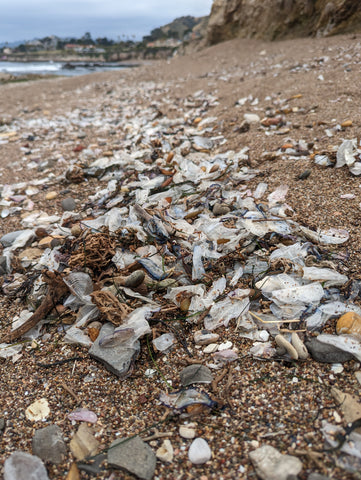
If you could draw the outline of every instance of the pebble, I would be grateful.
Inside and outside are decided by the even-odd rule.
[[[50,462],[55,464],[59,464],[63,461],[66,454],[66,446],[62,436],[62,432],[59,426],[55,425],[50,425],[35,432],[32,442],[32,452],[45,462]]]
[[[194,423],[190,423],[186,425],[181,425],[179,428],[179,435],[183,438],[187,439],[191,439],[195,438],[196,434],[196,424]]]
[[[93,456],[92,457],[92,462],[90,463],[85,461],[85,463],[78,462],[76,465],[78,466],[78,469],[83,471],[89,474],[94,476],[98,475],[103,472],[104,472],[104,463],[107,457],[104,453],[100,453],[100,454]],[[76,477],[73,479],[68,478],[65,480],[80,480],[80,477]]]
[[[61,206],[64,212],[65,211],[74,211],[76,208],[76,202],[73,198],[69,197],[64,199],[61,202]]]
[[[98,420],[98,418],[96,414],[92,411],[84,408],[79,408],[69,414],[68,415],[69,420],[73,421],[77,421],[91,423],[95,424]]]
[[[57,198],[58,194],[58,193],[54,191],[49,191],[51,192],[47,192],[46,196],[45,194],[45,199],[48,200],[52,200],[56,198]]]
[[[221,343],[218,347],[218,351],[221,351],[231,349],[233,344],[231,341],[227,341],[223,343]]]
[[[210,383],[214,380],[211,372],[209,368],[203,365],[199,364],[192,364],[182,370],[180,374],[180,378],[182,386],[187,386],[196,383]]]
[[[7,260],[5,256],[0,256],[0,275],[5,275],[7,272]]]
[[[76,237],[80,236],[83,231],[79,224],[76,224],[72,226],[71,231],[71,235],[75,236]]]
[[[307,480],[330,480],[330,478],[321,474],[315,473],[311,473],[308,478]]]
[[[250,124],[256,123],[260,123],[261,119],[260,118],[257,114],[247,113],[245,114],[244,115],[244,120],[245,120]]]
[[[262,480],[288,480],[289,476],[293,475],[297,476],[302,470],[302,463],[298,458],[288,455],[284,455],[279,452],[273,446],[265,445],[253,451],[249,455],[258,476]]]
[[[47,400],[46,398],[42,398],[34,402],[26,409],[25,414],[27,419],[31,421],[40,421],[46,419],[50,413],[49,405]]]
[[[82,460],[86,457],[95,455],[98,451],[99,446],[100,444],[93,434],[93,430],[89,427],[88,427],[86,423],[82,423],[73,437],[70,442],[70,448],[72,453],[77,460]]]
[[[346,334],[353,335],[357,337],[361,337],[361,316],[354,312],[347,312],[338,319],[336,326],[336,331],[338,335],[342,334]]]
[[[49,478],[44,464],[40,458],[25,452],[20,451],[16,451],[8,458],[7,458],[4,464],[4,480],[49,480]]]
[[[344,417],[345,423],[352,423],[357,420],[361,418],[361,404],[359,396],[349,394],[345,393],[334,387],[331,387],[331,394],[340,405]]]
[[[156,453],[156,457],[161,461],[170,463],[173,461],[174,453],[173,447],[170,441],[171,440],[165,439],[167,440],[164,440],[161,446],[157,449]]]
[[[361,385],[361,371],[357,371],[356,373],[355,371],[355,376],[360,385]]]
[[[154,475],[156,464],[156,457],[152,449],[138,436],[136,436],[124,442],[125,438],[118,439],[111,443],[109,450],[108,448],[107,458],[109,466],[111,467],[123,469],[143,480],[151,480]]]
[[[0,432],[3,432],[5,428],[6,424],[5,420],[4,418],[0,418]]]
[[[203,330],[199,330],[194,333],[194,340],[197,345],[208,345],[215,342],[219,339],[219,335],[208,330],[204,329]]]
[[[49,248],[53,248],[62,244],[64,240],[64,238],[60,236],[47,236],[45,237],[40,239],[38,243],[39,248],[44,249]]]
[[[208,345],[203,349],[204,354],[205,353],[213,353],[217,351],[218,349],[218,344],[214,343],[212,343]]]
[[[227,206],[227,205],[220,203],[215,203],[212,210],[214,215],[219,216],[227,214],[231,211],[230,207]]]
[[[309,352],[313,359],[321,363],[343,363],[349,361],[354,358],[353,355],[338,348],[321,342],[316,339],[318,338],[311,338],[306,342],[306,346]]]
[[[203,464],[210,460],[212,456],[212,453],[207,441],[202,438],[195,438],[190,446],[188,453],[188,457],[191,462],[196,465]]]

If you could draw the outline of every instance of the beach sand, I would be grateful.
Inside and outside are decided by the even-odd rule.
[[[105,129],[98,121],[79,129],[83,135],[79,139],[74,128],[67,134],[67,122],[71,122],[72,112],[84,112],[84,118],[118,109],[131,112],[129,123],[141,119],[143,110],[154,104],[162,117],[174,118],[183,117],[190,125],[196,119],[191,117],[189,104],[196,102],[196,91],[216,98],[210,106],[204,105],[204,117],[216,117],[212,134],[227,140],[216,148],[219,153],[249,147],[248,166],[260,171],[247,185],[252,191],[261,180],[268,183],[269,193],[284,183],[290,187],[285,201],[294,209],[294,220],[314,230],[334,227],[345,229],[351,234],[347,244],[333,247],[342,259],[336,268],[353,279],[360,279],[361,255],[361,179],[351,174],[348,168],[325,168],[314,164],[314,155],[327,153],[332,159],[344,139],[360,138],[361,118],[360,76],[361,70],[361,34],[318,39],[303,39],[266,43],[249,40],[234,40],[199,51],[190,56],[178,57],[129,70],[93,74],[80,77],[45,79],[18,84],[0,85],[0,141],[3,126],[22,125],[0,148],[0,184],[24,183],[54,172],[55,178],[66,170],[68,162],[76,157],[76,146],[92,147],[100,158],[105,153],[125,148],[126,124]],[[360,387],[354,375],[359,366],[355,361],[346,363],[342,374],[333,374],[329,365],[312,361],[281,364],[268,361],[257,361],[247,356],[230,367],[211,393],[225,404],[222,410],[202,413],[187,420],[197,422],[197,435],[207,439],[212,449],[212,459],[203,466],[192,465],[187,458],[189,442],[178,436],[178,427],[186,421],[176,415],[142,436],[168,431],[175,451],[174,461],[169,464],[158,462],[154,479],[250,479],[256,476],[248,454],[258,446],[269,443],[282,452],[299,456],[304,465],[299,478],[305,480],[312,471],[340,479],[360,478],[336,466],[334,453],[326,453],[320,427],[323,419],[333,422],[341,412],[330,392],[331,387],[359,395]],[[0,438],[1,464],[15,449],[30,451],[34,429],[49,424],[40,422],[35,425],[24,417],[24,411],[34,400],[46,396],[49,400],[51,413],[48,420],[60,426],[68,443],[77,428],[65,417],[80,404],[97,412],[99,420],[94,430],[103,449],[116,438],[141,432],[164,418],[165,408],[158,403],[159,391],[165,388],[160,379],[146,378],[145,371],[153,366],[145,343],[133,374],[127,380],[120,380],[88,357],[86,348],[66,346],[56,342],[54,338],[43,348],[27,348],[16,363],[0,360],[1,417],[5,418],[7,426]],[[88,182],[68,187],[54,182],[32,199],[37,207],[50,214],[60,213],[61,191],[70,187],[70,195],[86,206],[90,195],[107,185],[91,177]],[[163,374],[177,386],[179,371],[187,365],[187,357],[179,344],[169,355],[158,355],[158,365]],[[242,132],[243,114],[254,113],[262,119],[271,108],[287,122],[277,133],[252,123],[248,131]],[[13,316],[23,309],[23,300],[10,301],[5,294],[0,299],[1,328],[6,329]],[[231,340],[241,354],[253,343],[238,336],[234,326],[217,330],[222,341]],[[64,462],[56,466],[48,464],[49,478],[54,479],[66,478],[73,457],[69,452]],[[83,360],[46,369],[39,367],[37,363],[51,363],[66,356],[81,356]],[[21,214],[1,219],[3,234],[18,229]],[[275,155],[280,149],[298,145],[307,147],[309,153],[299,157],[291,154]],[[53,201],[46,200],[46,192],[54,189],[60,195]],[[109,470],[96,477],[82,473],[81,478],[110,478]],[[64,382],[76,393],[79,403],[63,388]],[[164,439],[149,442],[155,452]],[[26,168],[30,161],[38,162],[39,168]],[[134,478],[118,472],[111,478]],[[83,378],[95,374],[94,382],[86,383]],[[205,357],[194,351],[202,363]]]

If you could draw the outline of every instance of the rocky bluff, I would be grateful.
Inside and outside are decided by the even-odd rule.
[[[214,0],[209,20],[207,35],[207,41],[210,45],[236,37],[250,37],[269,40],[307,36],[323,36],[350,32],[361,31],[361,2],[354,0],[249,0]]]

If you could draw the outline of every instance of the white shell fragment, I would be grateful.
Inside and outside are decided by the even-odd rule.
[[[33,403],[25,410],[25,414],[27,419],[34,422],[43,420],[47,418],[50,413],[50,410],[48,402],[46,398],[42,398],[38,400],[37,400]]]
[[[158,449],[156,452],[156,457],[160,460],[164,462],[170,463],[173,461],[174,453],[173,447],[170,441],[171,440],[166,439]]]
[[[304,360],[308,358],[308,351],[306,347],[296,332],[293,332],[291,336],[291,342],[293,346],[297,352],[298,356],[299,359]]]
[[[189,449],[188,453],[188,457],[190,461],[194,464],[198,465],[199,464],[203,464],[210,460],[212,456],[212,453],[207,441],[202,438],[196,438],[192,443]]]
[[[196,425],[195,423],[191,423],[186,425],[181,425],[179,428],[179,434],[182,438],[189,439],[193,439],[196,435]]]
[[[286,338],[279,334],[275,338],[275,340],[278,346],[284,349],[290,355],[292,359],[297,360],[299,357],[298,353],[296,349]]]

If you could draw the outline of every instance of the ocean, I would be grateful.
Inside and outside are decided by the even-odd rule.
[[[130,65],[122,65],[114,63],[109,63],[105,64],[86,62],[72,62],[71,64],[64,62],[16,62],[0,61],[0,73],[8,73],[13,75],[40,74],[68,76],[75,76],[98,72],[123,69],[132,66]]]

